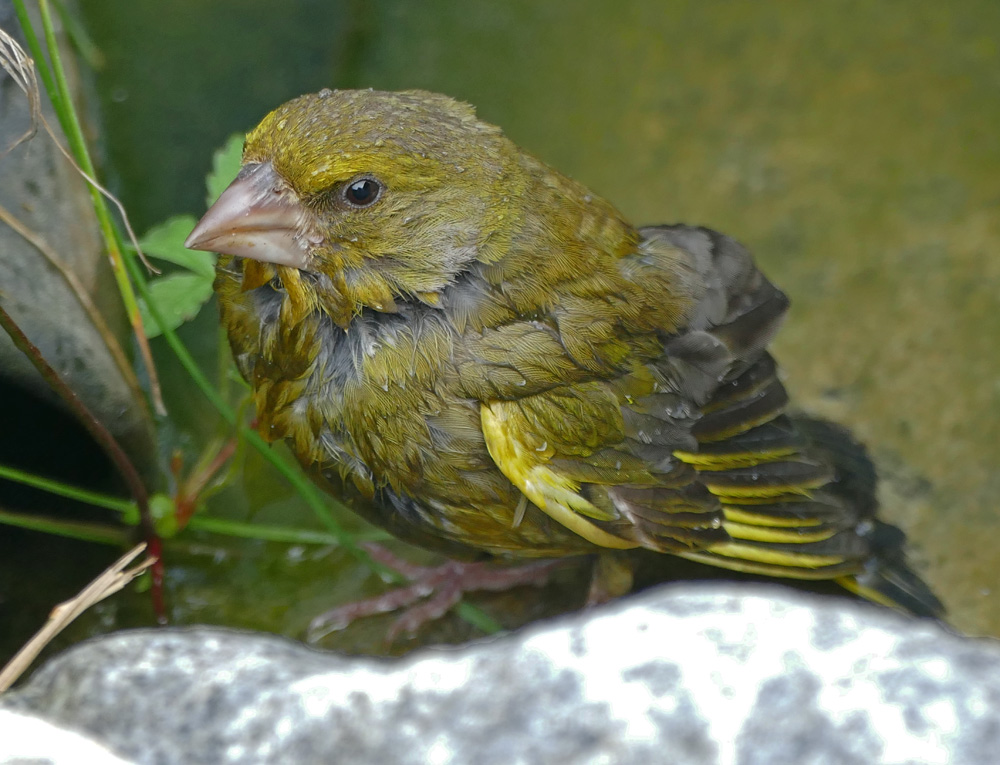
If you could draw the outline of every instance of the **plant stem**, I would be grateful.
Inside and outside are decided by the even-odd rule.
[[[341,540],[327,532],[259,524],[254,524],[197,515],[191,518],[187,528],[230,536],[266,541],[300,544],[310,544],[342,546]],[[377,531],[370,534],[360,534],[354,537],[355,540],[373,541],[383,541],[391,537],[386,533]]]
[[[18,527],[80,540],[121,546],[129,543],[128,529],[123,528],[114,528],[98,524],[57,519],[26,513],[18,513],[0,509],[0,524]]]
[[[142,531],[149,540],[157,539],[149,511],[147,491],[137,471],[123,450],[108,430],[93,414],[44,358],[5,310],[0,305],[0,326],[11,338],[15,346],[34,366],[49,385],[67,405],[76,417],[117,468],[139,508]]]
[[[131,501],[83,489],[7,466],[0,465],[0,478],[6,479],[46,491],[53,494],[121,513],[131,512],[135,510],[136,504]]]
[[[502,625],[487,613],[473,604],[463,600],[456,604],[455,611],[459,617],[483,632],[492,635],[500,632],[504,629]]]
[[[65,3],[58,0],[53,0],[53,4],[66,32],[68,39],[88,66],[95,70],[103,67],[105,63],[103,54],[84,27],[73,14],[66,7]]]

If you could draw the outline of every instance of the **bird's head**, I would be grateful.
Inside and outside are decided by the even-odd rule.
[[[240,173],[191,232],[185,246],[243,258],[243,289],[252,289],[276,277],[303,304],[298,314],[319,306],[343,327],[364,307],[391,313],[400,297],[435,304],[443,290],[474,262],[489,263],[502,257],[521,224],[521,201],[532,180],[518,149],[497,128],[478,120],[471,106],[428,92],[326,91],[294,99],[272,112],[247,136]]]

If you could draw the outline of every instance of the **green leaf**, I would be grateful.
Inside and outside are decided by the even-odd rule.
[[[229,137],[225,144],[214,153],[212,170],[206,178],[207,194],[207,203],[210,207],[233,180],[237,174],[241,165],[243,145],[245,136],[240,132]]]
[[[206,252],[187,250],[183,243],[196,224],[196,219],[188,214],[174,217],[149,229],[140,240],[140,244],[145,254],[179,265],[210,280],[214,277],[215,254]]]
[[[212,294],[212,278],[206,278],[203,274],[178,272],[149,281],[149,292],[163,316],[165,322],[170,329],[175,329],[195,316],[203,304],[208,301]],[[160,334],[160,330],[148,310],[145,301],[140,300],[139,305],[144,325],[147,329],[147,337],[154,337]]]

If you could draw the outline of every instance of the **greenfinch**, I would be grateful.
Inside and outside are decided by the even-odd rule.
[[[789,305],[785,295],[764,277],[743,245],[709,229],[684,225],[634,226],[611,204],[524,151],[463,103],[430,92],[324,91],[287,102],[268,115],[246,138],[241,171],[188,237],[187,247],[220,253],[215,289],[237,367],[252,387],[261,436],[285,440],[315,480],[360,494],[359,512],[401,539],[458,557],[549,558],[642,548],[742,572],[801,579],[831,579],[872,600],[924,615],[941,614],[942,605],[903,560],[901,532],[875,518],[875,480],[865,456],[843,430],[787,415],[787,396],[768,348]]]

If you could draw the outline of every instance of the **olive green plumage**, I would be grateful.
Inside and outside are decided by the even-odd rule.
[[[466,105],[425,92],[326,91],[288,102],[247,135],[243,173],[191,236],[193,246],[222,251],[216,284],[224,324],[240,371],[252,386],[262,436],[287,440],[305,468],[322,481],[344,482],[365,497],[358,510],[404,539],[459,554],[487,553],[505,558],[560,556],[609,549],[649,548],[739,570],[802,578],[833,578],[868,597],[925,613],[937,613],[941,605],[904,564],[896,538],[874,519],[874,487],[844,492],[845,472],[869,464],[844,433],[798,427],[784,412],[787,398],[767,348],[788,304],[737,242],[706,229],[683,226],[632,227],[614,207],[519,149]]]

